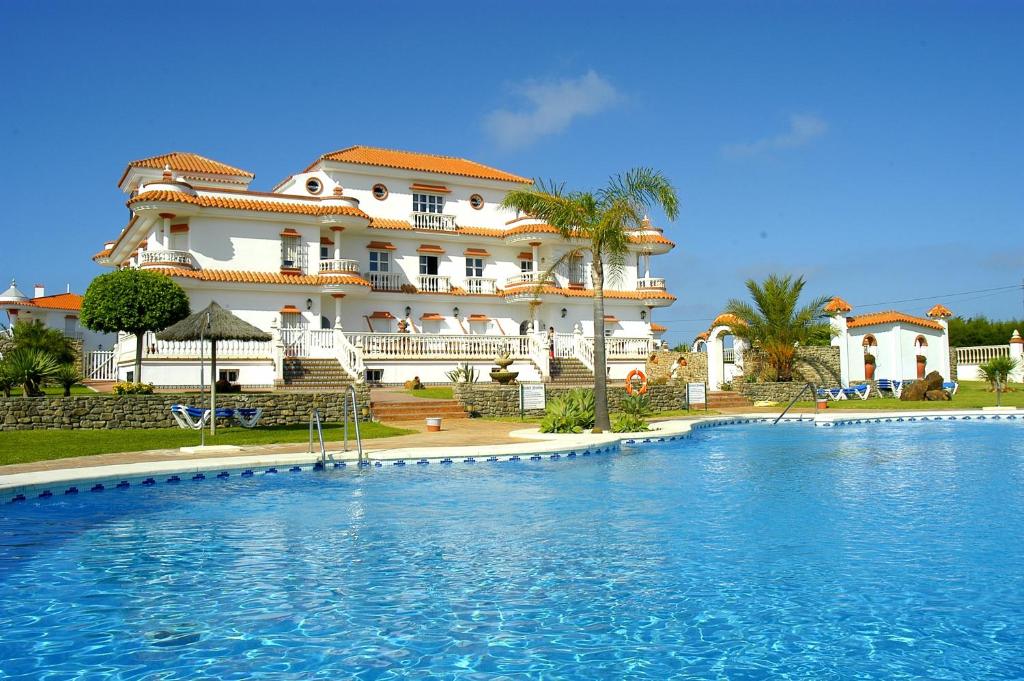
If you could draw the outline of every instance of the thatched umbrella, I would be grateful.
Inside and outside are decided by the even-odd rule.
[[[249,341],[270,341],[271,335],[248,323],[215,302],[211,302],[208,307],[191,315],[156,334],[158,339],[169,341],[209,340],[211,345],[210,405],[211,415],[211,435],[216,433],[216,384],[217,378],[216,349],[218,341],[226,340]]]

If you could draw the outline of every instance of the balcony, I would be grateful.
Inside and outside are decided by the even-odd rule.
[[[340,274],[350,274],[359,275],[360,268],[360,264],[358,260],[350,259],[332,259],[328,260],[321,260],[319,266],[319,271],[321,275]]]
[[[496,280],[492,278],[474,277],[465,277],[465,285],[466,291],[471,294],[475,294],[492,295],[497,293]]]
[[[505,289],[528,286],[534,286],[540,281],[542,272],[523,272],[518,275],[513,276],[506,279],[505,284]]]
[[[194,269],[194,265],[192,257],[188,251],[168,250],[155,250],[153,251],[145,251],[140,254],[139,266],[143,268],[151,267],[155,268],[160,267]]]
[[[414,228],[426,230],[447,231],[453,231],[456,229],[455,216],[446,214],[436,213],[414,212],[410,214],[410,220]]]
[[[665,278],[661,277],[642,277],[637,279],[637,290],[666,290]]]
[[[421,292],[438,293],[451,293],[451,288],[450,277],[441,275],[418,275],[417,280],[417,286]]]
[[[402,285],[400,273],[394,272],[378,272],[364,272],[364,278],[371,283],[372,290],[381,291],[400,291]]]

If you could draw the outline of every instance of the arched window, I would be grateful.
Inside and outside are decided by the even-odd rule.
[[[877,340],[873,335],[869,334],[864,337],[862,343],[863,347],[867,350],[877,347]]]
[[[926,338],[922,335],[918,335],[915,340],[914,343],[915,348],[919,350],[927,347],[928,345]]]

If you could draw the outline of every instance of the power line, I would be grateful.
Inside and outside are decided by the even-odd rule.
[[[1024,284],[1015,284],[1013,285],[953,293],[906,299],[886,301],[864,304],[858,304],[853,307],[868,307],[909,302],[914,302],[932,300],[940,298],[945,298],[997,291],[1004,291],[1024,288]]]

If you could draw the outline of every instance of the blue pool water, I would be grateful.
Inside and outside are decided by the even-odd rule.
[[[0,678],[23,679],[670,679],[1004,679],[1024,677],[1024,427],[1016,423],[875,424],[822,430],[800,425],[727,427],[701,432],[690,440],[625,448],[622,452],[554,461],[411,466],[192,481],[5,505],[0,511]]]

